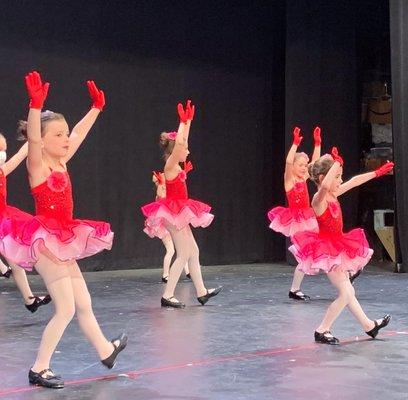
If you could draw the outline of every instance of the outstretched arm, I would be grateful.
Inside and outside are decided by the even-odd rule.
[[[170,172],[174,167],[178,165],[178,161],[182,153],[188,145],[188,140],[191,123],[194,117],[195,110],[195,106],[191,105],[191,101],[188,99],[185,111],[181,103],[178,104],[177,108],[180,119],[180,122],[175,141],[175,145],[173,149],[172,153],[166,161],[165,170]]]
[[[293,131],[293,143],[287,155],[286,160],[284,176],[285,191],[289,191],[293,185],[293,165],[296,152],[298,147],[303,139],[300,135],[300,127],[295,127]]]
[[[29,108],[30,106],[27,122],[27,139],[28,143],[27,166],[30,179],[30,184],[33,186],[39,183],[43,180],[42,171],[42,151],[41,128],[41,110],[48,93],[49,83],[42,83],[41,77],[39,73],[34,70],[25,77],[26,86],[30,101]]]
[[[69,148],[67,156],[63,159],[66,163],[71,159],[85,139],[100,113],[102,111],[105,104],[105,98],[103,90],[99,90],[94,81],[87,81],[88,91],[93,103],[91,109],[74,127],[69,138]]]
[[[311,162],[314,163],[321,155],[321,131],[320,127],[316,126],[313,133],[314,141],[314,149]]]
[[[353,188],[361,185],[367,182],[372,179],[379,177],[388,173],[393,169],[395,163],[387,162],[381,167],[374,171],[358,175],[352,178],[343,184],[339,186],[338,196],[342,195],[348,191]]]
[[[12,157],[5,163],[3,165],[1,168],[5,176],[9,175],[12,172],[16,169],[27,156],[28,152],[28,142],[25,142],[20,148],[16,154]]]

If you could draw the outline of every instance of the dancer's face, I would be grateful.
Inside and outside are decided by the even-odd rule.
[[[339,170],[332,183],[330,190],[333,194],[336,194],[339,188],[343,181],[342,178],[343,169],[342,166]]]
[[[308,169],[308,160],[305,156],[300,156],[295,159],[295,160],[293,164],[293,172],[297,179],[305,179],[307,175]]]
[[[64,118],[59,120],[54,120],[47,122],[44,128],[43,136],[42,138],[44,151],[53,157],[64,157],[67,155],[69,147],[69,129],[67,123]]]

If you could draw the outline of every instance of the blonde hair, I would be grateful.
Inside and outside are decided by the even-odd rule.
[[[304,152],[296,152],[294,156],[294,162],[296,162],[299,158],[303,157],[306,158],[306,161],[309,162],[309,158],[307,154]]]

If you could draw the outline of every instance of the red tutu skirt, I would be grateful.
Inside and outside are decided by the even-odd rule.
[[[9,259],[27,270],[32,270],[38,259],[41,252],[57,263],[81,259],[95,254],[102,251],[111,249],[114,235],[108,223],[100,221],[70,219],[60,220],[39,215],[34,217],[16,209],[19,213],[9,218],[2,218],[0,225],[0,230],[3,235],[1,242],[1,251],[5,258]]]
[[[283,234],[288,237],[291,237],[299,232],[308,231],[318,231],[318,223],[316,219],[315,214],[312,208],[288,208],[279,206],[272,209],[268,212],[268,217],[270,221],[269,229],[270,228],[275,231]]]
[[[334,271],[345,271],[355,273],[359,270],[363,269],[370,259],[373,253],[366,239],[363,229],[357,228],[347,233],[333,234],[327,234],[312,232],[301,232],[295,235],[291,238],[293,245],[288,248],[293,254],[298,262],[298,269],[306,274],[311,275],[317,274],[321,271],[328,273]]]
[[[168,199],[164,198],[148,204],[141,208],[143,213],[146,218],[144,232],[151,237],[158,237],[161,239],[169,233],[165,226],[171,225],[180,230],[190,224],[194,227],[206,227],[210,225],[215,215],[210,213],[211,209],[209,205],[193,199]]]

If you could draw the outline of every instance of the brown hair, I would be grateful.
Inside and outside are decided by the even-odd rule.
[[[62,115],[62,114],[47,110],[41,113],[41,136],[45,135],[44,134],[45,127],[47,123],[56,120],[61,120],[66,118]],[[27,140],[27,121],[23,120],[19,120],[17,126],[17,130],[18,140],[22,140],[23,141]]]
[[[160,135],[159,145],[163,150],[163,157],[165,161],[166,161],[171,154],[174,148],[175,144],[175,140],[172,140],[168,138],[168,133],[163,131]]]
[[[321,184],[319,178],[321,174],[322,175],[325,176],[328,172],[332,166],[334,162],[334,160],[331,155],[327,154],[325,154],[318,159],[313,163],[309,164],[309,167],[308,167],[310,179],[317,185]]]

